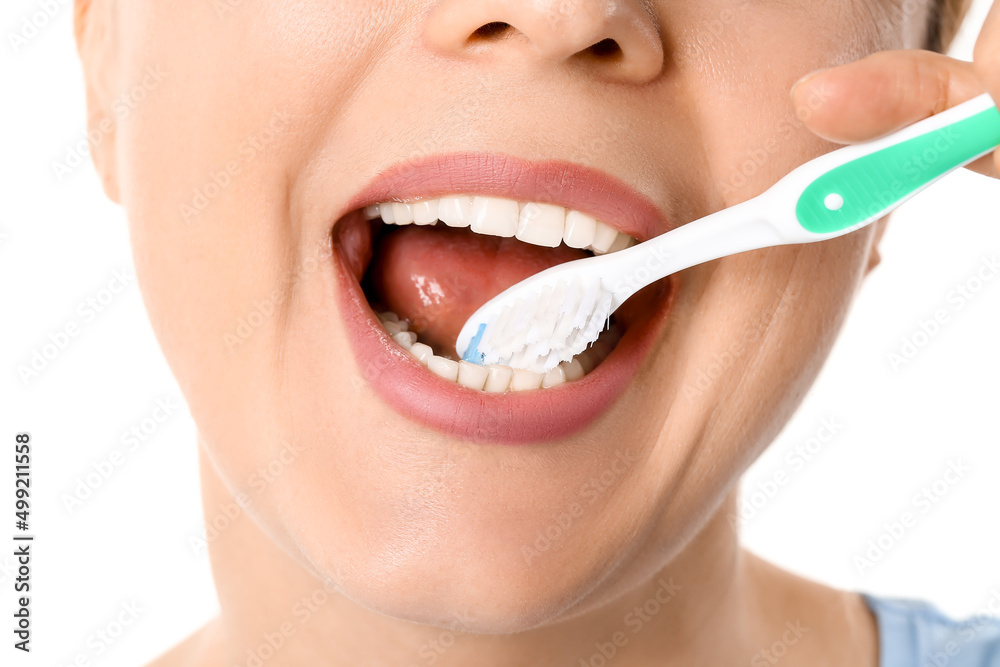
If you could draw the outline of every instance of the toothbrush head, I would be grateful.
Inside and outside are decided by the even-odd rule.
[[[561,265],[540,273],[511,287],[492,299],[473,314],[461,329],[455,348],[463,360],[481,365],[498,364],[544,373],[569,360],[589,347],[608,326],[612,309],[613,295],[604,286],[600,277],[585,277],[576,272],[559,271],[569,265]]]

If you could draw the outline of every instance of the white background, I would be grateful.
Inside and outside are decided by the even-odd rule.
[[[12,549],[0,546],[0,663],[66,666],[82,654],[101,666],[134,665],[148,661],[211,618],[217,609],[206,556],[191,549],[188,539],[201,533],[194,426],[149,328],[134,280],[91,322],[77,308],[102,292],[118,269],[133,277],[126,228],[121,211],[105,200],[90,161],[58,179],[51,166],[84,138],[84,94],[71,32],[72,3],[59,1],[55,18],[15,54],[7,36],[38,8],[37,0],[6,0],[0,19],[0,64],[3,74],[0,245],[0,351],[0,439],[11,442],[16,431],[30,430],[34,439],[34,648],[29,661],[10,647]],[[953,616],[977,613],[1000,588],[1000,437],[997,426],[1000,373],[1000,275],[988,282],[960,311],[948,295],[975,277],[985,257],[1000,255],[1000,184],[962,172],[900,210],[883,242],[883,264],[870,278],[826,367],[802,409],[745,478],[744,497],[756,504],[743,529],[747,546],[786,568],[840,587],[932,600]],[[116,448],[123,433],[149,417],[158,399],[181,405],[78,507],[69,511],[62,500]],[[71,321],[82,329],[37,378],[23,383],[16,369]],[[950,318],[909,363],[894,370],[888,357],[942,307]],[[855,560],[895,522],[908,510],[916,519],[871,567],[860,568]],[[785,457],[817,435],[824,418],[843,425],[800,470]],[[951,461],[970,468],[925,512],[913,496],[943,477]],[[95,637],[132,602],[143,610],[114,644],[99,652]],[[0,486],[3,519],[0,540],[9,545],[12,461],[6,443]],[[955,53],[966,60],[989,2],[979,1]],[[767,488],[776,475],[785,483]]]

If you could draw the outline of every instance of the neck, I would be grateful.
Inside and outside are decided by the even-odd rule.
[[[308,664],[340,665],[379,664],[446,667],[454,665],[571,665],[581,667],[608,665],[627,667],[703,664],[745,664],[763,646],[770,645],[774,630],[760,619],[761,605],[755,603],[757,560],[739,549],[737,536],[724,519],[735,507],[735,491],[679,555],[642,585],[609,604],[575,617],[525,632],[501,636],[480,635],[462,632],[459,617],[452,628],[431,627],[397,619],[362,608],[324,583],[270,539],[244,510],[210,542],[209,551],[221,609],[217,622],[219,664],[278,667]],[[219,516],[220,509],[237,505],[202,450],[201,469],[206,518]]]

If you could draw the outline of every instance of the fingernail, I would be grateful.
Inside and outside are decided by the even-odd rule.
[[[824,67],[813,71],[800,78],[791,88],[791,95],[794,97],[795,92],[798,87],[804,83],[827,71],[832,68],[828,67]]]

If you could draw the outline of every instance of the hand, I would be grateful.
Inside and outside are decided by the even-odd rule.
[[[1000,104],[1000,3],[996,3],[990,11],[976,46],[973,63],[956,60],[940,54],[920,50],[886,51],[849,64],[811,73],[798,82],[791,93],[799,119],[819,136],[838,143],[852,143],[874,139],[923,119],[986,92]],[[969,165],[970,169],[995,177],[1000,177],[1000,150]]]

